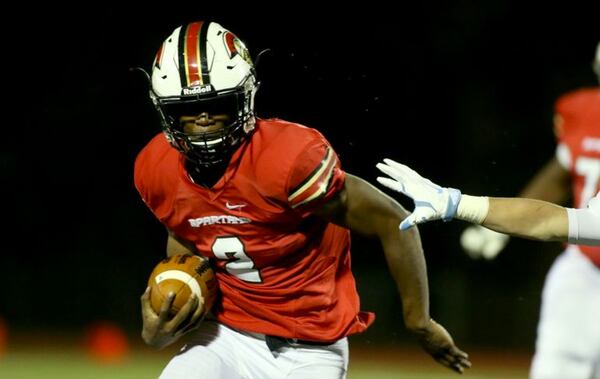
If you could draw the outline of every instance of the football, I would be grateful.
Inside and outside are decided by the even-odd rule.
[[[210,311],[215,301],[217,294],[217,282],[212,268],[209,263],[209,259],[194,255],[181,254],[168,257],[159,262],[154,268],[149,278],[148,285],[150,288],[150,300],[153,310],[158,314],[162,304],[170,292],[176,293],[169,312],[170,317],[174,316],[186,303],[193,292],[203,303],[203,316]]]

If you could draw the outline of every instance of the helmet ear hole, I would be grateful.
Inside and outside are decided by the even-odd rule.
[[[150,96],[159,114],[163,129],[172,145],[190,159],[203,165],[210,165],[224,160],[254,128],[254,97],[257,86],[254,67],[249,52],[244,43],[231,32],[217,23],[200,21],[183,25],[175,29],[163,43],[156,55],[152,69]],[[182,132],[179,123],[181,115],[193,116],[205,111],[212,115],[225,114],[230,115],[231,122],[220,129],[218,133],[214,131],[196,135],[191,139]]]

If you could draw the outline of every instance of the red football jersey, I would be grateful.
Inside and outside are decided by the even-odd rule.
[[[178,236],[193,243],[200,253],[213,261],[222,299],[213,310],[219,321],[233,328],[283,337],[320,341],[333,341],[350,334],[364,331],[374,321],[374,314],[359,311],[359,299],[351,269],[349,230],[319,219],[312,211],[329,200],[343,188],[345,177],[336,154],[326,139],[314,129],[276,119],[257,121],[256,132],[234,153],[223,177],[210,189],[194,184],[185,170],[185,158],[170,145],[162,134],[157,135],[138,155],[135,165],[135,184],[142,198],[158,219]]]
[[[572,178],[575,207],[580,208],[585,207],[590,199],[600,190],[600,87],[582,89],[568,93],[559,98],[556,103],[557,130],[559,141],[557,153],[560,162],[571,172]],[[596,265],[600,267],[600,246],[580,246],[580,250],[592,260]]]

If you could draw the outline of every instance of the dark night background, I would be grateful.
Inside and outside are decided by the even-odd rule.
[[[257,69],[263,84],[257,96],[257,113],[264,117],[276,116],[320,129],[335,147],[346,170],[375,184],[377,162],[386,156],[404,162],[440,184],[461,188],[465,193],[514,196],[555,150],[551,124],[553,102],[562,92],[597,83],[590,66],[600,34],[598,3],[572,1],[560,6],[503,0],[483,2],[466,1],[357,7],[326,15],[306,3],[274,4],[266,15],[256,9],[231,15],[234,4],[209,12],[201,6],[128,9],[96,3],[63,11],[60,7],[6,12],[19,26],[4,29],[2,79],[4,120],[0,156],[4,210],[0,288],[0,315],[14,330],[78,331],[94,320],[114,320],[137,336],[140,330],[139,299],[152,266],[164,255],[165,232],[139,199],[132,182],[135,154],[159,130],[143,76],[128,70],[138,65],[149,69],[157,47],[179,24],[204,18],[218,21],[245,41],[254,57],[262,49],[271,48]],[[461,251],[458,239],[466,224],[456,221],[448,224],[436,223],[420,227],[429,269],[432,316],[446,326],[460,344],[532,349],[544,275],[562,246],[514,239],[495,261],[472,261]],[[377,323],[356,341],[402,343],[409,339],[403,327],[399,302],[378,244],[355,236],[353,262],[364,309],[378,312]],[[394,196],[409,209],[413,207],[404,197]]]

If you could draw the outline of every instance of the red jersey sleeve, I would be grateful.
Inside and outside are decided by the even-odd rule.
[[[288,177],[286,184],[286,189],[288,204],[293,208],[303,213],[310,213],[328,201],[343,188],[345,179],[345,172],[341,169],[341,165],[337,154],[324,137],[320,133],[316,133],[315,138],[311,139],[304,147],[301,152],[296,158]]]

